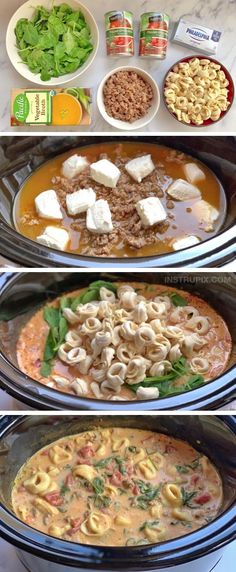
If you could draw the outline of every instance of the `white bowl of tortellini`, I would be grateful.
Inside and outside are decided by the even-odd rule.
[[[231,76],[227,69],[219,62],[212,58],[201,55],[184,57],[174,64],[169,70],[164,78],[163,93],[164,101],[168,110],[175,119],[182,123],[191,127],[201,127],[210,126],[224,117],[229,110],[233,102],[234,96],[234,84]]]

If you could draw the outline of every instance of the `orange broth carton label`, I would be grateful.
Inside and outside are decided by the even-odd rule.
[[[64,89],[58,88],[53,89],[13,89],[11,93],[11,126],[36,125],[68,126],[91,125],[91,90],[88,88],[68,88]]]

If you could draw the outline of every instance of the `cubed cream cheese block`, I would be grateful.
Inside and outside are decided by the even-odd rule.
[[[94,205],[87,210],[87,214],[86,223],[87,228],[90,232],[100,234],[106,233],[110,233],[113,229],[111,213],[108,202],[105,200],[101,199],[96,201]]]
[[[95,203],[96,199],[96,194],[92,188],[85,188],[66,195],[66,203],[68,214],[73,215],[79,214],[84,212]]]
[[[131,160],[125,165],[125,169],[134,180],[140,183],[146,177],[155,169],[155,166],[152,160],[152,158],[150,154],[149,154]]]
[[[119,169],[110,161],[106,159],[102,159],[90,165],[90,174],[92,179],[97,182],[107,187],[115,188],[119,179],[121,173]]]
[[[189,182],[194,185],[200,181],[206,180],[206,176],[203,170],[198,167],[199,166],[194,163],[187,163],[183,166],[183,170],[186,177]]]
[[[67,178],[71,179],[82,172],[88,165],[89,164],[86,158],[87,157],[79,156],[76,154],[74,154],[63,162],[62,167],[62,175]]]
[[[165,220],[167,216],[167,214],[160,200],[156,197],[149,197],[139,201],[136,205],[136,209],[140,217],[143,226],[146,227],[152,226],[157,223],[161,222]]]
[[[197,244],[201,242],[200,241],[197,237],[193,235],[189,235],[178,239],[173,242],[172,246],[175,251],[184,249]]]
[[[40,235],[36,238],[37,242],[50,248],[53,248],[62,251],[64,251],[70,239],[69,234],[66,230],[58,227],[52,226],[47,226],[44,231],[42,235]]]
[[[46,190],[39,194],[35,199],[35,206],[38,216],[42,218],[60,220],[64,217],[61,210],[60,205],[56,192],[53,190]]]
[[[201,198],[201,193],[199,189],[197,187],[182,179],[177,179],[168,187],[167,192],[169,196],[170,196],[174,199],[181,201],[189,200],[197,198]]]
[[[204,228],[204,230],[208,232],[212,231],[214,227],[213,224],[218,218],[219,216],[219,211],[214,207],[204,200],[200,200],[195,203],[192,208],[192,211],[194,215],[198,220],[200,225]]]

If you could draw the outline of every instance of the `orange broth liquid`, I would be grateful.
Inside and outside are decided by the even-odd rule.
[[[69,231],[71,240],[66,250],[71,253],[80,254],[87,244],[87,238],[83,237],[83,229],[79,232],[72,229],[71,225],[79,218],[69,216],[62,207],[63,220],[58,222],[39,218],[36,212],[34,200],[38,194],[53,187],[52,180],[53,176],[60,176],[62,163],[69,157],[76,153],[86,157],[90,163],[98,161],[101,153],[107,153],[109,160],[114,161],[121,157],[129,160],[144,154],[151,154],[154,164],[164,172],[164,181],[161,188],[164,192],[172,181],[179,178],[185,179],[183,167],[185,163],[193,162],[201,168],[206,177],[204,181],[199,181],[197,185],[202,194],[202,198],[218,210],[220,214],[212,232],[207,232],[199,226],[199,222],[189,210],[193,205],[193,201],[174,201],[174,208],[170,210],[166,208],[166,199],[172,199],[165,193],[161,201],[168,214],[174,215],[174,219],[168,218],[171,226],[163,233],[156,233],[158,240],[156,244],[148,244],[136,250],[126,246],[115,245],[110,255],[116,257],[128,257],[151,256],[173,251],[172,244],[173,239],[181,238],[185,235],[195,235],[202,240],[206,240],[218,232],[224,221],[226,203],[224,191],[219,181],[213,172],[204,164],[192,157],[178,152],[175,158],[171,159],[175,150],[155,144],[139,142],[118,142],[116,143],[100,143],[73,149],[48,161],[39,168],[25,181],[16,198],[14,212],[15,227],[23,235],[34,241],[44,231],[45,227],[51,224],[55,226],[63,227]],[[183,162],[178,161],[181,154],[184,158]],[[85,213],[79,216],[85,217]],[[91,178],[91,187],[93,183]]]

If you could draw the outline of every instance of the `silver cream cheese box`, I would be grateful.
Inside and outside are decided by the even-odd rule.
[[[188,20],[180,19],[175,30],[172,40],[174,42],[182,45],[189,46],[203,53],[214,55],[216,55],[221,37],[222,32],[199,24],[195,24]]]

